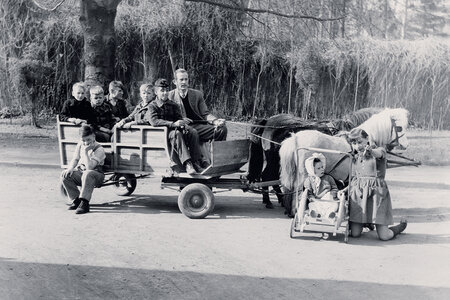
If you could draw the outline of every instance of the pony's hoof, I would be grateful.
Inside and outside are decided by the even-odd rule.
[[[274,207],[272,203],[267,203],[266,202],[265,207],[269,209],[273,209]]]

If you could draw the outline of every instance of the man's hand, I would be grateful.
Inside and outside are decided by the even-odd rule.
[[[216,119],[212,122],[213,124],[213,125],[217,127],[221,127],[225,125],[226,121],[225,119]]]
[[[182,120],[177,120],[177,121],[173,123],[174,127],[182,127],[188,125],[188,124],[184,119]]]
[[[121,128],[122,128],[125,123],[125,122],[126,121],[122,120],[120,121],[114,125],[114,127]]]
[[[62,174],[62,176],[63,178],[67,178],[71,176],[74,170],[72,169],[74,168],[69,168],[65,170],[64,170]]]
[[[112,134],[112,130],[109,129],[105,127],[100,127],[99,130],[106,133]]]
[[[132,128],[130,127],[134,124],[132,122],[129,122],[124,124],[123,125],[122,127],[125,129],[127,129]]]
[[[78,125],[82,123],[83,120],[84,122],[84,120],[77,118],[69,118],[68,121],[76,125]]]
[[[186,118],[183,118],[184,123],[185,121],[185,125],[189,125],[189,124],[193,123],[193,120],[189,118],[185,117]]]
[[[90,149],[91,151],[94,147],[94,143],[92,143],[86,146],[84,146],[84,149],[87,153]]]

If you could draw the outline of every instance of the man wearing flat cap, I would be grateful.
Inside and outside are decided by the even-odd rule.
[[[188,125],[182,116],[180,107],[174,102],[168,99],[169,87],[168,80],[160,78],[155,82],[154,87],[156,98],[149,106],[150,124],[153,126],[165,126],[169,128],[169,139],[172,147],[171,158],[172,162],[179,162],[185,168],[187,173],[191,175],[197,172],[201,173],[204,169],[205,163],[201,161],[201,154],[199,136],[196,129]]]
[[[177,88],[169,92],[169,98],[180,106],[182,115],[184,119],[188,124],[196,129],[202,142],[205,142],[213,139],[218,141],[225,140],[227,135],[227,129],[224,119],[219,119],[210,113],[204,99],[203,94],[201,91],[195,89],[189,88],[189,77],[187,71],[184,69],[177,69],[174,73],[174,79],[173,81]]]

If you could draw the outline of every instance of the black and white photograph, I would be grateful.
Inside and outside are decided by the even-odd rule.
[[[0,0],[0,300],[62,299],[77,300],[106,299],[450,299],[450,0]]]

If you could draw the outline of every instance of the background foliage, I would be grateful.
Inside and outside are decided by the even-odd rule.
[[[119,6],[116,21],[117,40],[115,77],[127,86],[129,98],[134,105],[138,100],[138,86],[143,82],[151,82],[160,76],[171,79],[174,68],[185,67],[191,75],[191,85],[204,91],[210,108],[217,114],[229,118],[245,119],[254,116],[264,117],[283,112],[289,112],[307,118],[334,118],[353,110],[369,106],[405,107],[411,111],[413,121],[418,125],[433,128],[449,128],[450,62],[448,35],[449,11],[444,1],[432,0],[363,1],[359,0],[330,1],[268,0],[252,1],[223,0],[222,3],[237,3],[254,8],[268,8],[288,14],[295,12],[328,18],[346,15],[345,19],[329,22],[320,22],[308,19],[283,18],[268,14],[257,14],[225,9],[207,4],[186,2],[180,0],[166,1],[123,0]],[[6,113],[39,111],[58,112],[63,102],[70,94],[70,87],[74,82],[83,80],[83,38],[78,19],[79,1],[68,0],[54,12],[39,10],[30,0],[5,0],[0,3],[0,108]]]

